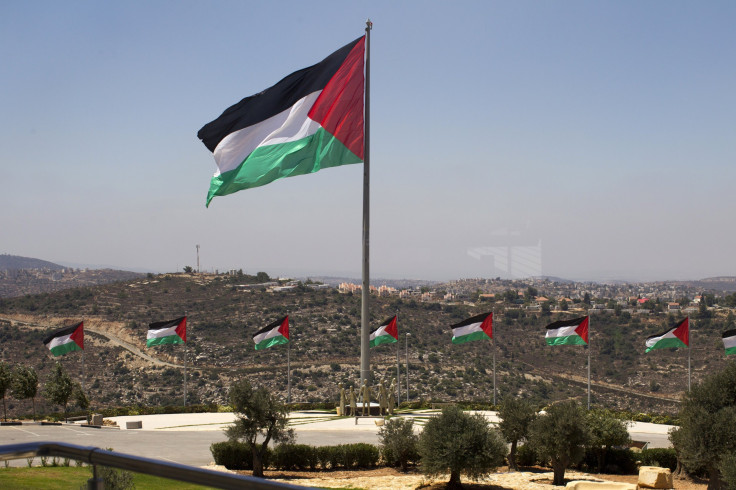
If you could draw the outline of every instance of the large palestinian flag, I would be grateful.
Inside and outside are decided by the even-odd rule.
[[[493,338],[492,323],[492,312],[478,315],[467,319],[451,327],[453,332],[452,343],[458,344],[477,340]]]
[[[84,335],[83,322],[79,322],[78,324],[55,331],[48,335],[43,341],[46,346],[54,356],[64,355],[70,352],[84,349]]]
[[[289,342],[289,320],[288,315],[272,323],[260,330],[254,335],[253,340],[255,344],[255,349],[258,350],[265,349],[277,345],[284,344]]]
[[[364,154],[365,37],[361,37],[336,51],[317,64],[290,74],[275,85],[257,94],[247,97],[224,111],[222,115],[199,130],[198,136],[209,150],[213,152],[218,169],[211,181],[207,201],[208,206],[214,196],[222,196],[242,190],[264,185],[281,178],[316,172],[321,169],[362,162]]]
[[[651,336],[646,339],[646,353],[654,349],[688,347],[689,345],[689,320],[686,316],[677,326],[666,331],[661,334]]]
[[[186,342],[186,323],[187,317],[185,316],[173,320],[157,322],[149,324],[149,329],[147,335],[146,347],[165,344],[180,344]]]
[[[394,343],[398,342],[397,315],[391,317],[386,320],[378,327],[370,332],[370,348],[385,343]]]
[[[736,354],[736,328],[722,333],[722,338],[724,345],[726,355]]]
[[[588,345],[589,320],[589,316],[554,322],[546,327],[546,333],[545,338],[548,345]]]

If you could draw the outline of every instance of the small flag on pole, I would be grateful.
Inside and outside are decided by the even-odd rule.
[[[676,326],[676,327],[669,329],[661,334],[651,336],[646,339],[645,345],[647,346],[645,353],[647,353],[654,349],[669,348],[674,348],[689,347],[689,318],[687,317]]]
[[[492,322],[493,312],[485,313],[466,319],[451,327],[453,332],[452,343],[458,344],[478,340],[493,338]]]
[[[736,354],[736,329],[732,329],[722,333],[722,338],[724,345],[725,351],[725,355],[729,355]]]
[[[146,347],[165,344],[179,344],[186,343],[186,325],[187,317],[184,316],[173,320],[157,322],[149,324],[149,329],[147,335]]]
[[[397,318],[395,314],[394,316],[387,319],[377,328],[370,332],[369,341],[370,339],[370,348],[385,343],[394,343],[398,342],[398,337]]]
[[[545,339],[548,345],[588,345],[589,316],[572,319],[554,322],[546,327],[546,332]]]
[[[337,50],[319,63],[292,73],[273,86],[257,94],[247,97],[224,111],[218,118],[202,127],[197,135],[214,156],[218,169],[211,180],[206,205],[216,196],[224,196],[241,190],[262,186],[282,178],[317,172],[321,169],[362,162],[364,157],[365,40],[363,36]]]
[[[59,356],[64,355],[70,352],[84,349],[84,335],[83,322],[80,322],[72,326],[60,329],[50,334],[42,341],[54,356]]]
[[[253,338],[255,345],[255,350],[260,350],[269,348],[276,345],[284,344],[289,342],[289,319],[288,315],[263,328],[256,333]]]

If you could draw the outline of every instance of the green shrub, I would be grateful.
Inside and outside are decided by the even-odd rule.
[[[540,460],[533,447],[529,444],[523,444],[517,448],[516,458],[518,465],[523,466],[532,466],[540,464]]]
[[[672,448],[655,448],[653,449],[645,449],[640,452],[638,458],[642,466],[657,466],[670,469],[673,472],[677,466],[677,458],[675,450]]]
[[[361,468],[366,468],[375,467],[379,460],[379,451],[378,447],[371,444],[363,443],[348,444],[351,455],[354,466]]]
[[[316,448],[312,446],[301,444],[282,444],[275,447],[273,453],[272,464],[276,469],[285,470],[304,470],[308,469],[313,470],[317,467],[319,461]]]
[[[418,437],[413,431],[413,420],[409,419],[395,418],[391,418],[379,431],[379,438],[381,442],[381,451],[383,459],[388,466],[401,466],[402,471],[407,471],[408,462],[417,462],[419,459],[418,448],[417,450]]]
[[[253,458],[251,450],[248,444],[236,441],[226,441],[224,442],[214,443],[209,447],[214,459],[215,464],[224,466],[228,469],[237,470],[252,470],[253,462]],[[267,450],[262,466],[267,467],[273,458],[271,450]]]
[[[610,474],[636,474],[638,470],[637,466],[638,454],[633,452],[627,448],[610,448],[606,455],[605,465],[600,470],[601,473]],[[592,448],[586,448],[584,458],[579,467],[587,471],[593,472],[598,471],[598,453]]]

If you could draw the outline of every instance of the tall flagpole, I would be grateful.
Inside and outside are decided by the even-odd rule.
[[[591,339],[590,314],[588,317],[588,343],[587,347],[588,351],[588,392],[587,409],[590,410],[591,402],[591,356],[590,337]]]
[[[362,266],[362,289],[361,312],[361,348],[360,371],[360,386],[362,387],[364,382],[370,383],[370,362],[369,337],[370,333],[369,320],[369,283],[369,206],[370,188],[369,184],[370,156],[370,105],[369,101],[370,87],[370,33],[372,29],[372,23],[368,18],[366,22],[365,65],[365,89],[364,112],[364,146],[363,203],[363,235]]]
[[[184,406],[187,407],[187,360],[188,348],[186,340],[184,343],[185,344],[184,367]],[[186,311],[185,313],[185,321],[188,320]],[[189,325],[185,326],[188,330]]]
[[[496,388],[496,351],[495,332],[493,332],[493,402],[494,408],[497,403],[496,396],[497,393]]]
[[[397,366],[397,376],[396,380],[397,396],[397,401],[400,405],[400,393],[401,389],[400,372],[400,345],[398,329],[398,313],[396,313],[397,333],[397,348],[396,352]]]
[[[690,392],[691,388],[691,347],[692,339],[690,335],[691,331],[689,321],[689,317],[688,319],[688,392]]]
[[[290,340],[287,344],[287,404],[291,404],[291,381],[290,358]]]

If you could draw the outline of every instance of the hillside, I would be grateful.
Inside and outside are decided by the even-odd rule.
[[[6,254],[0,254],[0,271],[7,270],[32,269],[39,269],[60,270],[64,268],[63,266],[43,260]]]
[[[312,402],[334,401],[338,383],[358,385],[360,297],[330,289],[315,290],[301,285],[288,292],[270,293],[263,287],[242,287],[256,281],[256,277],[203,274],[166,274],[92,287],[0,300],[0,338],[6,362],[36,366],[44,382],[54,361],[41,342],[45,334],[67,322],[84,319],[87,332],[85,358],[88,388],[95,407],[136,403],[151,405],[182,403],[182,368],[184,353],[188,352],[189,402],[226,401],[227,388],[232,379],[246,376],[258,384],[267,384],[286,397],[286,346],[255,352],[251,338],[257,330],[287,312],[291,319],[292,400]],[[392,315],[399,314],[402,401],[406,382],[402,372],[406,353],[404,333],[409,332],[410,398],[440,401],[491,401],[493,388],[492,343],[480,342],[458,345],[450,344],[450,325],[492,307],[371,296],[372,325]],[[593,401],[595,405],[635,411],[674,413],[680,395],[687,386],[687,350],[669,349],[643,354],[644,339],[674,323],[676,318],[665,314],[636,315],[601,312],[591,318]],[[544,340],[544,325],[557,319],[583,315],[583,311],[536,313],[494,305],[498,399],[508,394],[527,397],[542,405],[565,398],[586,399],[587,348],[570,346],[548,347]],[[697,326],[692,349],[693,381],[726,364],[719,338],[728,316],[717,312],[713,318],[692,319]],[[174,318],[185,314],[189,316],[188,345],[144,348],[148,322]],[[383,345],[371,350],[373,373],[388,383],[396,371],[396,345]],[[68,370],[81,375],[81,355],[75,352],[61,359]],[[141,357],[135,350],[141,351],[164,364]]]
[[[91,286],[120,281],[131,280],[143,276],[142,274],[126,271],[107,269],[81,269],[69,268],[43,260],[3,254],[0,258],[0,298],[4,298],[53,292],[85,286]]]

